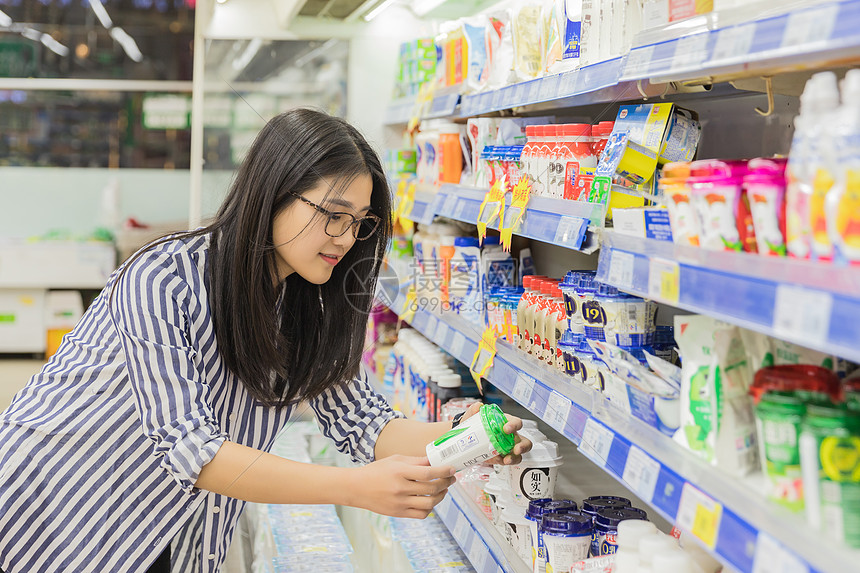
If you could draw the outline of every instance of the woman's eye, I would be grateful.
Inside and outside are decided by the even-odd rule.
[[[343,216],[338,214],[332,214],[330,215],[329,216],[329,220],[337,222],[342,220]]]

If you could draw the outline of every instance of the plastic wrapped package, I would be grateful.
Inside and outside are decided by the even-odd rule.
[[[526,81],[539,76],[541,71],[541,64],[543,59],[541,55],[541,2],[530,0],[513,9],[511,18],[514,55],[514,62],[513,69],[517,81]]]
[[[564,0],[544,0],[541,13],[541,42],[542,64],[541,69],[543,73],[557,73],[557,68],[564,58],[564,42],[566,23]]]
[[[492,32],[488,27],[488,42],[492,48],[488,50],[489,60],[489,68],[488,89],[497,89],[513,83],[517,81],[514,71],[514,60],[513,33],[509,11],[502,11],[488,16],[492,27]],[[499,39],[496,45],[493,33],[498,33]]]
[[[468,59],[464,93],[470,93],[480,91],[485,88],[489,78],[489,60],[487,48],[487,30],[490,24],[489,20],[484,15],[462,20],[462,32],[466,42],[466,52]]]

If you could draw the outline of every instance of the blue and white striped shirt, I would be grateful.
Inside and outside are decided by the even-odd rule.
[[[52,359],[35,375],[0,416],[0,568],[7,573],[68,572],[142,572],[171,543],[173,572],[217,572],[229,545],[244,502],[193,488],[202,467],[212,459],[225,439],[267,451],[297,406],[277,411],[254,400],[235,376],[226,369],[219,354],[208,298],[207,260],[209,240],[208,236],[172,240],[153,248],[134,261],[118,281],[118,270]],[[344,452],[360,463],[372,462],[375,442],[384,424],[398,415],[369,385],[364,372],[357,380],[326,392],[310,403],[322,430]],[[109,308],[110,291],[116,290]]]

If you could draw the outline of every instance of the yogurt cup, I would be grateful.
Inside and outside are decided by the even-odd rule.
[[[503,535],[505,535],[505,524],[501,514],[509,507],[515,505],[508,491],[502,491],[496,498],[496,509],[493,515],[493,522],[497,530]]]
[[[501,522],[504,526],[503,533],[507,541],[525,563],[531,565],[533,564],[532,548],[533,547],[530,527],[531,521],[525,517],[525,511],[518,505],[512,503],[501,511]]]
[[[567,573],[573,564],[588,557],[593,527],[591,517],[579,512],[572,512],[563,514],[554,513],[544,515],[541,524],[546,558],[546,573]]]
[[[490,515],[491,521],[495,524],[497,524],[499,519],[498,500],[501,495],[506,489],[506,482],[503,482],[498,473],[492,473],[487,483],[484,487],[485,495],[488,501],[488,505],[490,510]]]
[[[545,552],[541,527],[542,516],[551,513],[568,513],[577,511],[577,504],[571,500],[562,500],[540,499],[529,503],[525,516],[529,523],[529,527],[531,535],[532,549],[532,563],[533,573],[543,573],[545,570]]]
[[[594,523],[598,539],[597,545],[592,544],[592,554],[595,556],[612,554],[616,552],[618,547],[617,540],[618,524],[626,520],[647,520],[647,512],[636,508],[629,507],[627,508],[605,508],[598,510]]]
[[[522,462],[510,467],[508,486],[513,498],[514,502],[524,507],[528,506],[531,501],[552,497],[556,486],[558,469],[562,464],[562,458],[558,450],[558,443],[547,440],[537,442],[533,441],[532,450],[522,456]]]
[[[481,407],[479,413],[426,446],[426,453],[431,466],[440,466],[449,465],[459,470],[481,463],[498,455],[507,455],[513,450],[515,443],[514,435],[505,433],[503,429],[507,419],[498,406],[493,404],[486,404]]]
[[[580,378],[580,370],[581,366],[578,354],[578,350],[584,339],[584,334],[576,334],[567,329],[562,335],[561,339],[557,344],[559,349],[561,350],[565,373],[570,376]]]
[[[592,496],[582,501],[582,512],[592,517],[592,520],[594,520],[599,509],[606,508],[618,508],[629,507],[632,505],[629,499],[616,496]],[[592,539],[592,547],[599,547],[599,537],[596,529],[594,529]]]

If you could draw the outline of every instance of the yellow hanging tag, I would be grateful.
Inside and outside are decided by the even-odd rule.
[[[435,89],[435,82],[426,82],[420,86],[413,109],[412,114],[407,125],[407,131],[411,133],[415,132],[421,122],[421,118],[425,115],[432,103]]]
[[[401,310],[398,314],[398,319],[410,323],[414,320],[415,314],[417,310],[417,296],[413,286],[411,286],[405,297],[405,302]]]
[[[478,219],[476,223],[479,235],[479,240],[481,244],[486,236],[487,227],[493,223],[497,218],[502,219],[504,210],[504,197],[506,192],[505,175],[498,179],[491,188],[485,195],[479,209]]]
[[[399,220],[404,232],[408,235],[414,228],[414,222],[410,217],[415,204],[414,197],[415,197],[416,185],[414,180],[407,185],[404,197],[400,204],[400,209]]]
[[[397,225],[399,223],[402,209],[402,206],[405,199],[405,192],[408,181],[404,178],[398,182],[392,205],[393,225]]]
[[[505,251],[510,251],[513,233],[519,229],[523,218],[525,214],[530,197],[532,184],[529,178],[523,176],[512,191],[512,198],[510,207],[505,211],[500,229],[502,246]]]
[[[489,370],[493,365],[494,359],[496,352],[496,341],[499,335],[495,327],[488,327],[483,333],[478,348],[473,357],[470,367],[470,372],[478,387],[479,391],[483,394],[481,379],[484,378]]]

